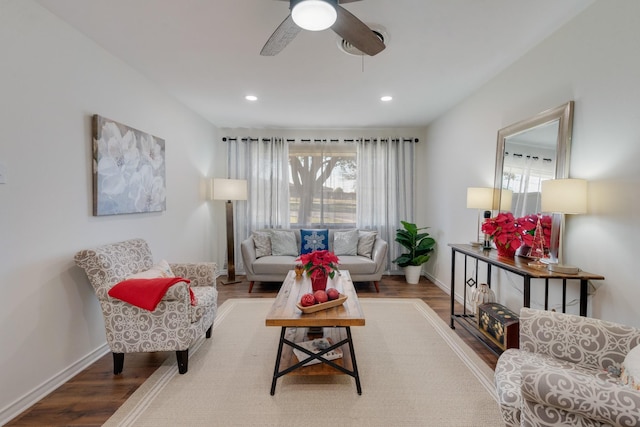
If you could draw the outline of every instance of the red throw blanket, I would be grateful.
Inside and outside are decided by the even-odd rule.
[[[115,285],[108,291],[108,295],[149,311],[153,311],[157,306],[169,288],[179,282],[183,282],[190,283],[190,280],[182,277],[168,277],[166,278],[138,279],[127,279]],[[191,305],[196,305],[196,298],[191,288],[189,286]]]

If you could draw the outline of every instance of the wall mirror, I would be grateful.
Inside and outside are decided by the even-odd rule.
[[[513,191],[511,206],[509,210],[517,217],[541,213],[541,182],[548,179],[568,178],[574,102],[570,101],[567,103],[506,127],[498,131],[495,178],[494,187],[502,191],[495,191],[494,206],[501,206],[500,196],[505,189]],[[552,255],[557,256],[560,215],[553,215],[552,235],[550,251]]]

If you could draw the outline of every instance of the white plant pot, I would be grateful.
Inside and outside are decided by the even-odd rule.
[[[412,284],[416,284],[419,282],[420,276],[422,269],[422,265],[418,266],[408,266],[404,267],[405,276],[407,283]]]

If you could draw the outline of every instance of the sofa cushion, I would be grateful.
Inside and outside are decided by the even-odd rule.
[[[370,258],[372,258],[373,249],[377,235],[377,232],[373,231],[362,231],[362,230],[358,232],[359,236],[357,247],[357,255],[364,256]]]
[[[271,275],[275,274],[285,276],[289,271],[293,269],[296,263],[296,257],[290,256],[277,256],[274,255],[257,259],[253,262],[253,269],[256,274],[267,274]]]
[[[333,243],[333,247],[335,255],[339,256],[344,255],[357,255],[357,250],[359,235],[358,230],[351,230],[347,231],[336,231],[334,234]]]
[[[316,250],[329,250],[329,234],[328,229],[300,229],[301,245],[300,254],[305,254],[310,253]]]
[[[261,232],[257,231],[257,232],[252,233],[252,237],[256,253],[256,258],[260,258],[266,256],[272,255],[272,250],[270,233],[266,232]]]
[[[293,231],[285,230],[271,230],[271,243],[272,255],[277,256],[298,256],[298,249],[295,234]]]
[[[351,275],[365,275],[374,274],[377,268],[377,264],[369,258],[358,256],[339,256],[339,263],[338,265],[341,270],[348,270]]]

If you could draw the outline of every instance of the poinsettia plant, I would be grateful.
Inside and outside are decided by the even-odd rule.
[[[525,240],[530,238],[533,242],[533,236],[529,234],[529,222],[522,218],[516,219],[511,212],[501,212],[496,217],[486,219],[482,226],[482,231],[486,234],[498,245],[515,250],[519,248]],[[535,223],[532,228],[535,230]]]
[[[339,259],[334,253],[327,250],[318,250],[302,255],[295,261],[300,261],[303,265],[304,269],[310,277],[315,278],[321,275],[326,275],[333,279],[336,271],[338,270]]]
[[[542,230],[544,239],[544,247],[549,249],[551,242],[552,216],[548,215],[539,216],[538,214],[532,214],[520,218],[523,226],[527,231],[525,235],[523,235],[523,242],[529,246],[533,246],[533,242],[538,219],[540,220]]]

